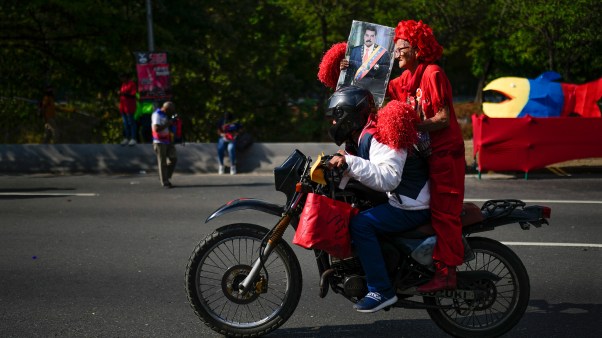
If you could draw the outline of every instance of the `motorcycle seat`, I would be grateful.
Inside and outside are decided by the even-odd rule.
[[[469,226],[483,221],[484,217],[479,207],[473,203],[465,202],[462,209],[461,216],[461,221],[463,227]],[[421,239],[429,237],[436,234],[432,226],[431,222],[428,222],[419,226],[415,229],[398,234],[395,235],[403,238],[414,239]]]

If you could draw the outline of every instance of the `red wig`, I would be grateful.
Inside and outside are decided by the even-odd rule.
[[[420,121],[417,113],[409,104],[396,100],[392,100],[385,106],[378,111],[376,128],[377,130],[375,136],[378,141],[395,149],[406,149],[418,142],[418,136],[416,126]]]
[[[396,42],[400,39],[408,41],[411,46],[418,49],[417,55],[418,59],[425,63],[430,64],[435,62],[441,57],[443,50],[442,46],[437,41],[431,28],[426,24],[421,21],[417,22],[413,20],[409,20],[405,21],[400,21],[395,29],[395,34],[394,41]]]
[[[333,45],[324,55],[319,66],[318,79],[325,85],[330,88],[335,89],[337,84],[340,73],[340,61],[344,58],[347,45],[347,42],[341,42]]]

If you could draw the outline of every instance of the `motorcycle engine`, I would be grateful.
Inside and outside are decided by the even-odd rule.
[[[363,298],[368,292],[366,282],[361,264],[357,257],[348,258],[343,260],[331,257],[331,268],[336,269],[336,274],[342,278],[343,289],[345,294],[349,297]]]
[[[367,286],[365,278],[366,277],[354,275],[353,276],[349,276],[344,279],[343,285],[344,293],[349,297],[355,297],[359,299],[363,298],[368,292]]]
[[[330,256],[331,260],[330,262],[331,268],[336,269],[337,273],[345,275],[350,275],[354,274],[363,275],[364,273],[362,268],[361,263],[357,257],[352,257],[344,259],[340,259]]]

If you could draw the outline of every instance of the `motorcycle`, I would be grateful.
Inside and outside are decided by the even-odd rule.
[[[274,169],[275,189],[286,194],[286,203],[281,205],[250,198],[236,199],[225,204],[212,213],[205,221],[211,221],[227,213],[245,209],[250,209],[280,217],[271,229],[248,223],[239,223],[222,226],[201,240],[190,256],[186,270],[186,288],[188,299],[197,316],[211,329],[226,336],[255,337],[267,334],[284,324],[294,312],[302,293],[302,273],[298,259],[290,246],[282,237],[289,224],[296,229],[308,193],[320,194],[349,203],[362,210],[387,201],[386,195],[371,190],[352,180],[341,190],[342,172],[327,170],[328,156],[320,157],[312,166],[312,159],[296,149],[280,166]],[[530,294],[529,276],[519,257],[508,247],[493,239],[471,236],[476,233],[494,230],[498,226],[516,223],[524,230],[548,224],[552,209],[544,206],[528,206],[518,199],[488,200],[480,208],[472,203],[464,203],[462,215],[465,258],[457,273],[457,289],[424,294],[417,291],[418,286],[430,280],[434,273],[432,254],[436,239],[429,223],[405,233],[380,239],[389,274],[399,299],[397,303],[387,308],[424,309],[439,328],[452,336],[469,337],[491,337],[503,335],[516,325],[526,310]],[[359,258],[353,256],[345,259],[336,258],[323,251],[314,249],[320,280],[319,297],[324,298],[330,290],[356,303],[368,293],[363,270]]]

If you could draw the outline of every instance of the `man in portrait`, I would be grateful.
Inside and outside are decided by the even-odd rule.
[[[377,28],[373,25],[367,25],[364,27],[363,44],[352,48],[349,55],[349,60],[343,59],[341,62],[341,68],[346,70],[344,85],[356,85],[369,90],[376,96],[383,92],[386,80],[389,74],[390,62],[390,54],[386,47],[381,46],[376,43],[377,33]]]
[[[376,42],[376,27],[372,25],[367,25],[364,29],[364,44],[352,48],[349,58],[347,70],[345,77],[345,84],[357,85],[363,87],[362,85],[374,80],[382,82],[388,76],[391,56],[385,47],[379,46]]]

